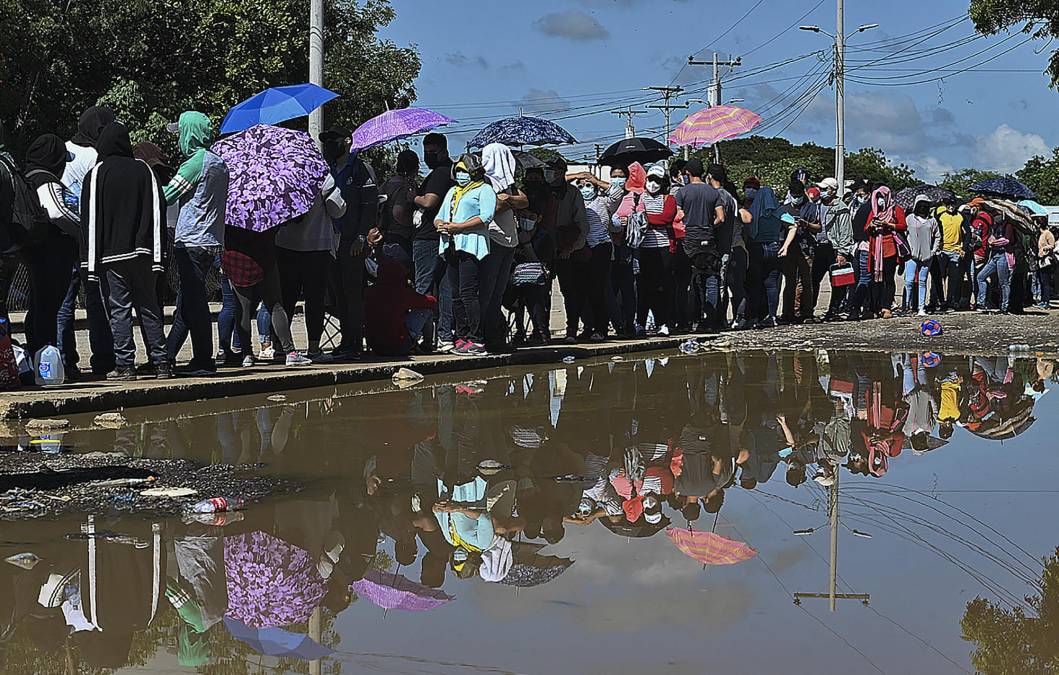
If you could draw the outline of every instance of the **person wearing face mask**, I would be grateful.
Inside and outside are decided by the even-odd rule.
[[[578,330],[588,292],[591,251],[587,245],[588,224],[584,200],[579,190],[566,183],[567,164],[564,158],[558,157],[551,160],[545,170],[545,175],[551,194],[541,223],[547,231],[554,233],[557,247],[557,260],[555,265],[566,313],[566,343],[578,342]],[[587,320],[586,329],[591,328]]]
[[[485,170],[480,159],[475,155],[467,153],[453,167],[454,186],[447,192],[435,221],[435,226],[440,234],[439,251],[446,261],[449,285],[452,290],[456,341],[451,353],[466,356],[483,356],[487,354],[484,343],[480,279],[484,260],[490,254],[489,226],[494,220],[497,207],[497,193],[486,182]]]
[[[1010,311],[1011,279],[1015,264],[1015,257],[1013,251],[1013,244],[1016,233],[1011,221],[1001,213],[990,213],[984,209],[980,212],[987,215],[989,224],[984,246],[987,252],[985,263],[978,272],[977,307],[979,312],[988,313],[994,312],[988,306],[986,299],[988,287],[991,283],[1000,288],[1000,300],[999,313],[1006,314]]]
[[[367,234],[375,227],[378,214],[378,185],[373,169],[357,156],[351,153],[352,143],[351,134],[346,128],[334,127],[320,135],[324,157],[332,167],[332,174],[347,206],[345,213],[336,222],[339,238],[336,256],[337,266],[337,300],[342,340],[331,356],[336,360],[359,360],[363,353],[363,293]]]
[[[914,299],[912,295],[914,288],[918,286],[918,302],[915,306],[918,310],[918,316],[926,317],[927,279],[932,260],[941,250],[941,236],[937,221],[932,214],[931,204],[927,195],[918,195],[915,200],[912,214],[906,218],[907,230],[907,239],[911,257],[905,264],[905,290],[902,311],[908,311],[911,307]]]
[[[836,178],[826,178],[814,188],[820,192],[816,202],[819,213],[821,228],[815,235],[816,243],[812,265],[812,276],[813,298],[814,308],[818,303],[823,280],[837,259],[837,253],[829,238],[827,229],[830,207],[838,193],[838,183]]]
[[[818,205],[809,200],[805,185],[798,180],[792,180],[785,209],[796,222],[789,231],[787,239],[779,254],[783,258],[784,276],[784,311],[779,323],[798,323],[813,322],[815,306],[813,299],[812,263],[815,257],[816,235],[821,229]]]
[[[777,315],[779,306],[782,271],[782,259],[778,256],[784,241],[786,226],[781,219],[782,209],[772,189],[762,185],[756,177],[748,177],[744,183],[744,205],[740,212],[740,218],[746,227],[745,233],[749,243],[748,295],[752,318],[757,319],[757,328],[770,328],[777,326]]]
[[[604,340],[607,336],[609,321],[607,302],[607,289],[610,283],[613,246],[610,235],[609,223],[623,196],[622,185],[609,185],[607,190],[601,191],[599,185],[602,181],[582,177],[577,180],[577,186],[585,203],[588,228],[586,242],[591,252],[588,264],[588,275],[586,295],[583,301],[581,315],[586,318],[586,330],[590,332],[590,339],[596,342]]]
[[[725,204],[719,190],[711,183],[705,183],[706,174],[701,160],[693,159],[684,167],[690,183],[677,191],[675,201],[686,228],[686,235],[682,243],[683,252],[690,261],[693,271],[692,285],[698,297],[699,314],[695,328],[698,332],[715,332],[718,320],[719,290],[721,267],[723,229],[726,219]],[[703,313],[707,316],[705,322],[700,321]],[[720,172],[719,165],[710,169]],[[732,237],[728,236],[729,245]]]
[[[551,200],[551,193],[545,181],[542,167],[526,169],[523,183],[528,205],[516,212],[519,229],[518,238],[519,245],[515,251],[514,264],[542,264],[549,272],[532,284],[511,285],[505,298],[505,305],[514,312],[516,327],[515,344],[541,345],[547,343],[550,337],[548,314],[549,293],[552,281],[550,271],[554,263],[555,247],[553,237],[540,225],[543,214]],[[528,312],[532,323],[532,332],[527,340],[525,313]]]
[[[863,312],[884,318],[891,317],[896,287],[895,276],[897,264],[897,245],[893,233],[906,231],[906,220],[903,208],[895,202],[889,187],[882,186],[874,191],[871,198],[855,215],[853,224],[854,238],[858,243],[858,282],[854,294],[853,308],[850,316],[851,320],[859,319]]]
[[[630,338],[635,336],[636,290],[635,276],[633,267],[634,252],[627,242],[621,213],[624,208],[626,218],[638,204],[639,195],[642,195],[644,173],[640,164],[633,164],[639,169],[640,181],[636,190],[637,181],[632,180],[630,176],[631,167],[616,166],[611,169],[608,194],[613,197],[618,197],[617,207],[613,211],[608,229],[613,249],[613,260],[611,266],[610,285],[606,290],[606,299],[610,320],[619,338]]]
[[[672,318],[674,292],[673,259],[670,249],[673,223],[677,214],[676,200],[668,194],[666,171],[663,165],[655,164],[648,170],[644,196],[641,200],[647,217],[648,227],[639,250],[640,271],[637,316],[640,325],[646,326],[649,312],[653,314],[658,336],[668,336],[670,332],[669,324]]]
[[[436,328],[428,325],[428,337],[423,341],[429,345],[436,333],[438,351],[448,351],[454,346],[452,308],[452,291],[448,286],[444,262],[438,254],[439,234],[434,225],[443,198],[453,185],[451,168],[453,163],[449,157],[446,137],[438,132],[425,135],[423,142],[423,158],[429,172],[419,189],[414,201],[417,210],[413,216],[414,233],[412,247],[416,291],[421,294],[434,294],[439,298]]]
[[[938,310],[954,311],[958,309],[961,301],[961,263],[963,256],[963,216],[958,212],[956,198],[949,198],[935,210],[935,217],[938,221],[941,238],[941,250],[932,263],[931,274],[932,287],[931,291],[932,305]]]
[[[503,144],[494,143],[485,146],[482,151],[482,163],[489,181],[497,196],[496,214],[489,226],[490,252],[483,262],[481,278],[481,304],[483,315],[483,331],[487,350],[495,353],[507,348],[507,327],[502,314],[502,300],[510,278],[515,249],[518,244],[518,225],[514,214],[529,205],[529,199],[515,184],[515,174],[516,160],[511,150]]]

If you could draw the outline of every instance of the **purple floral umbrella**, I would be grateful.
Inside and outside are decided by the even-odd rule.
[[[277,227],[308,212],[317,196],[329,169],[311,137],[305,132],[268,125],[256,125],[248,129],[223,139],[214,144],[212,150],[224,159],[229,169],[230,181],[226,213],[227,225],[260,233]]]
[[[439,113],[423,108],[408,108],[404,109],[388,111],[369,120],[358,127],[352,134],[352,149],[359,151],[425,132],[452,123],[452,119]]]
[[[315,562],[305,550],[260,531],[257,531],[226,539],[224,556],[229,602],[227,615],[253,628],[286,626],[306,621],[322,600],[326,591],[325,584],[317,570]]]
[[[454,599],[440,590],[432,589],[412,581],[399,574],[369,570],[362,579],[353,583],[352,588],[359,596],[368,598],[375,605],[384,609],[398,609],[410,611],[427,611],[447,603]]]

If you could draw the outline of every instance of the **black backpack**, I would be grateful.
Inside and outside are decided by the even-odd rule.
[[[44,241],[48,233],[51,221],[46,211],[40,203],[37,193],[27,182],[24,175],[11,163],[4,159],[0,158],[0,163],[2,163],[11,177],[13,192],[13,199],[12,222],[9,232],[12,240],[22,246],[38,244]]]

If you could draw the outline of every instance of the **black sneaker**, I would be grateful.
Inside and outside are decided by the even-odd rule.
[[[157,366],[156,371],[155,378],[159,380],[166,380],[173,379],[174,377],[172,369],[169,364],[164,364]]]
[[[172,372],[182,376],[191,377],[209,377],[217,374],[217,367],[208,365],[198,364],[193,361],[183,366],[176,367]]]
[[[135,366],[116,366],[114,370],[107,374],[106,379],[110,381],[137,381],[137,374]]]

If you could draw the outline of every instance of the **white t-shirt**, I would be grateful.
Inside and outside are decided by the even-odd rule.
[[[98,156],[95,148],[78,145],[68,140],[65,144],[68,151],[75,156],[73,160],[67,163],[61,180],[63,184],[76,195],[80,197],[81,189],[84,178],[97,162]]]

